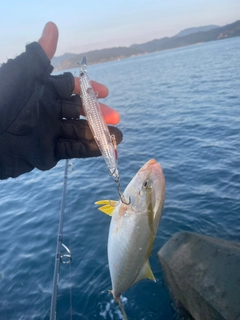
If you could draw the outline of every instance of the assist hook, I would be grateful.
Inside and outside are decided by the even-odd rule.
[[[123,203],[127,205],[130,205],[131,201],[131,199],[129,196],[129,201],[127,202],[123,194],[121,193],[120,188],[120,177],[118,176],[116,177],[114,177],[114,179],[117,185],[118,194],[121,201]]]

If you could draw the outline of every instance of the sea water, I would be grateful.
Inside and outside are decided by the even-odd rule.
[[[119,148],[119,168],[123,190],[144,163],[153,157],[161,164],[166,178],[166,197],[163,215],[150,260],[157,283],[146,280],[139,282],[123,294],[123,303],[129,319],[154,320],[162,319],[177,320],[186,318],[175,303],[167,285],[157,255],[158,251],[174,233],[185,230],[234,241],[240,241],[240,51],[240,37],[160,52],[101,64],[89,67],[89,77],[109,86],[109,97],[103,101],[119,111],[121,118],[119,126],[125,136]],[[54,265],[65,161],[60,161],[56,167],[46,172],[35,170],[18,178],[0,182],[0,320],[49,319]],[[114,319],[122,319],[118,306],[108,292],[111,287],[106,250],[110,217],[97,210],[94,202],[101,199],[117,199],[117,192],[113,179],[109,175],[103,158],[73,159],[73,170],[69,168],[64,221],[64,244],[71,248],[73,260],[71,265],[61,265],[58,295],[57,319]]]

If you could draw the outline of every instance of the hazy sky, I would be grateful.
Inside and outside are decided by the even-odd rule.
[[[224,25],[240,19],[240,0],[111,0],[71,0],[67,1],[53,0],[30,1],[22,0],[8,1],[0,0],[1,17],[0,22],[0,63],[23,52],[26,44],[39,39],[45,23],[51,20],[57,24],[60,34],[56,56],[68,52],[79,53],[90,50],[116,46],[128,46],[134,43],[142,43],[157,38],[174,35],[185,28],[201,26],[211,24]]]

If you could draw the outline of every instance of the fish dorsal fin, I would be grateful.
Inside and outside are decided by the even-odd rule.
[[[114,200],[101,200],[94,203],[97,205],[103,205],[97,209],[99,210],[110,216],[114,215],[113,214],[113,212],[118,202]]]
[[[147,279],[154,280],[152,281],[156,282],[156,280],[151,269],[148,259],[144,264],[140,270],[136,279],[133,284],[134,284],[140,281],[140,280]]]

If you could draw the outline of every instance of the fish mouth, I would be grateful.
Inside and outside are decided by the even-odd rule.
[[[156,161],[155,159],[151,159],[146,163],[145,163],[141,169],[140,168],[139,172],[147,170],[152,166],[155,166],[156,164],[159,165]]]

